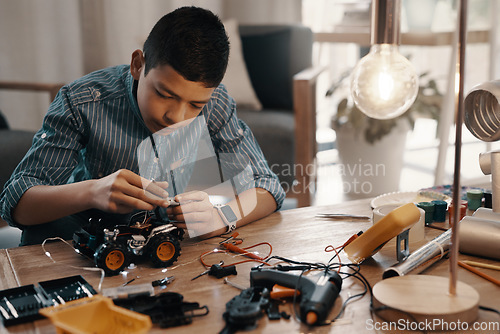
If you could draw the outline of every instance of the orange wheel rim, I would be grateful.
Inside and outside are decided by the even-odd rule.
[[[175,246],[170,242],[162,242],[157,248],[156,253],[158,258],[163,261],[167,261],[171,259],[174,256],[175,252]]]
[[[118,250],[113,250],[107,255],[106,260],[106,265],[109,269],[114,270],[116,270],[120,268],[123,264],[125,260],[124,253]]]

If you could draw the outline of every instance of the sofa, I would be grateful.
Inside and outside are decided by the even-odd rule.
[[[7,121],[4,115],[0,111],[0,155],[2,162],[0,165],[0,189],[3,189],[4,185],[10,177],[15,168],[27,152],[31,145],[34,134],[32,131],[14,130],[10,129]],[[9,248],[18,246],[20,239],[21,232],[19,229],[8,226],[7,223],[0,218],[0,248]]]
[[[0,190],[2,190],[5,184],[18,164],[22,159],[30,147],[35,133],[34,131],[19,130],[11,129],[7,117],[0,110],[0,158],[2,162],[0,165]],[[10,82],[0,81],[0,89],[8,90],[38,92],[46,93],[52,101],[62,85],[58,83],[30,83]],[[21,232],[19,229],[8,226],[7,223],[0,218],[0,248],[8,248],[18,246],[20,240]]]
[[[313,34],[310,28],[300,25],[239,25],[239,32],[244,60],[254,90],[262,106],[262,110],[250,110],[238,106],[238,115],[252,130],[271,168],[278,176],[289,198],[296,198],[298,207],[311,205],[314,193],[315,183],[316,129],[316,112],[315,108],[316,80],[322,69],[312,67]]]

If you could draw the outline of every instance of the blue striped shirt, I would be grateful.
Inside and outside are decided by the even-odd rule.
[[[151,169],[150,162],[155,161],[149,140],[151,135],[159,151],[160,161],[164,168],[175,171],[167,175],[177,175],[175,179],[179,192],[186,188],[189,179],[175,174],[187,174],[193,170],[193,162],[200,157],[200,148],[194,144],[209,138],[216,155],[223,161],[229,161],[222,172],[227,173],[236,162],[249,168],[242,168],[247,172],[239,174],[240,191],[248,188],[248,184],[265,189],[273,195],[279,208],[282,204],[285,194],[276,175],[269,168],[260,148],[248,126],[237,118],[235,103],[222,85],[215,89],[209,102],[205,105],[197,119],[190,124],[190,136],[164,136],[151,133],[142,119],[133,90],[134,82],[127,64],[93,72],[62,88],[51,105],[44,119],[42,128],[35,135],[32,146],[5,186],[0,199],[2,218],[14,226],[24,228],[13,221],[11,213],[26,190],[37,185],[58,185],[103,177],[123,168],[139,173],[147,178],[153,178],[156,172]],[[176,161],[181,161],[182,169],[172,167]],[[178,148],[172,153],[172,147]],[[170,157],[168,162],[163,157]]]

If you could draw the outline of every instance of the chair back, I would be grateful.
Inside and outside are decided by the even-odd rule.
[[[293,114],[293,76],[302,70],[312,66],[312,56],[313,34],[310,28],[300,25],[239,25],[239,31],[241,38],[244,58],[253,87],[264,109],[273,110],[286,110]]]

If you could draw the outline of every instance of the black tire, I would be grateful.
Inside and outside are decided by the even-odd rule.
[[[166,267],[172,265],[176,261],[180,254],[181,250],[179,241],[176,237],[169,234],[159,234],[152,237],[149,248],[150,256],[151,260],[155,266],[160,267]]]
[[[121,272],[124,268],[128,266],[130,259],[129,255],[126,251],[124,247],[116,243],[112,242],[113,243],[103,243],[96,251],[94,257],[95,262],[98,267],[103,269],[108,276],[116,275]]]

